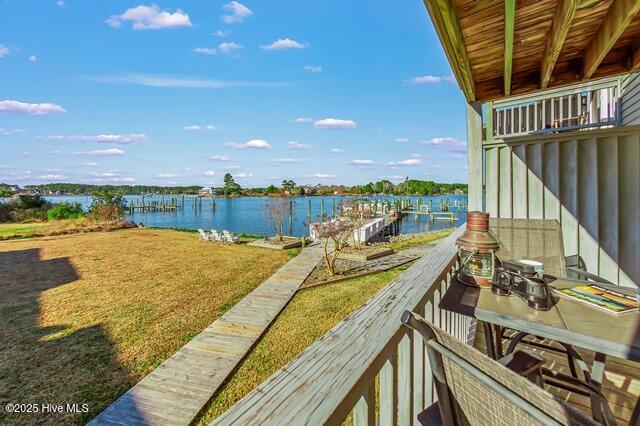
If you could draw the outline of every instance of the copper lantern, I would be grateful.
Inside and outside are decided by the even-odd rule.
[[[496,264],[496,253],[499,248],[499,243],[489,231],[489,214],[478,211],[469,211],[467,217],[467,228],[463,235],[457,239],[456,243],[458,247],[461,267],[458,274],[458,279],[463,283],[474,286],[491,286],[491,281]]]

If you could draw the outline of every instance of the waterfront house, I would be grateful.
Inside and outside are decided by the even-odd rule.
[[[620,286],[637,287],[640,282],[640,75],[632,73],[640,69],[640,2],[636,0],[609,0],[597,1],[561,0],[518,1],[424,0],[431,20],[424,25],[434,25],[455,77],[467,100],[469,209],[487,211],[492,218],[554,220],[560,225],[563,253],[574,274],[599,278]],[[216,424],[339,424],[351,414],[355,424],[415,424],[418,416],[435,398],[432,375],[423,340],[399,322],[404,310],[413,310],[468,344],[484,329],[469,317],[439,309],[439,304],[458,262],[454,240],[449,238],[361,308],[216,420]],[[599,383],[619,423],[629,422],[638,396],[639,364],[612,358],[606,363],[605,384]],[[589,414],[589,397],[565,390],[556,394]],[[637,348],[618,355],[638,361]],[[637,329],[626,330],[637,343]],[[620,330],[604,328],[604,333],[617,334]]]
[[[204,187],[200,189],[198,193],[198,196],[211,196],[213,193],[213,189],[210,187]]]

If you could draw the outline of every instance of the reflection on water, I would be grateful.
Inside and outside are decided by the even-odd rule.
[[[185,196],[184,208],[175,212],[160,212],[138,213],[128,215],[127,219],[146,226],[193,229],[226,229],[232,232],[265,235],[273,235],[274,231],[264,214],[264,204],[268,197],[206,198],[199,200]],[[349,197],[333,196],[321,197],[292,197],[294,204],[292,217],[285,222],[285,232],[290,235],[300,236],[308,235],[309,217],[312,222],[318,220],[322,212],[330,217],[333,211],[337,209],[340,201]],[[422,197],[414,196],[408,197],[412,204],[432,204],[433,208],[437,211],[442,199],[448,199],[453,211],[458,217],[454,223],[447,221],[439,221],[431,222],[430,216],[424,215],[408,214],[401,220],[400,233],[411,233],[442,229],[462,225],[466,220],[466,209],[459,210],[453,206],[462,202],[465,206],[467,202],[466,194],[445,196]],[[54,203],[67,202],[77,202],[87,209],[91,203],[91,196],[52,196],[46,198]],[[164,200],[162,196],[144,196],[145,203]],[[137,203],[141,201],[142,196],[126,196],[127,200]],[[374,199],[392,200],[396,197],[378,196]],[[170,202],[172,196],[163,196],[166,203]]]

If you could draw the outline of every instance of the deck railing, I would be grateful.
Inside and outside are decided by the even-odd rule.
[[[212,423],[219,425],[252,424],[340,424],[351,414],[355,425],[407,425],[415,423],[416,415],[434,401],[434,391],[430,367],[423,340],[417,333],[402,326],[400,322],[401,313],[407,309],[417,312],[459,339],[468,343],[476,325],[468,318],[438,309],[438,304],[449,283],[458,261],[454,240],[464,231],[460,228],[445,239],[359,309],[327,333],[291,362],[273,375]]]
[[[513,97],[493,102],[488,104],[488,111],[487,135],[488,139],[509,137],[535,133],[543,133],[618,125],[620,124],[620,89],[621,79],[616,77],[565,88],[553,89],[540,93]]]

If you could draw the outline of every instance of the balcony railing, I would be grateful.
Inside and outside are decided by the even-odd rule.
[[[534,133],[543,133],[619,125],[621,116],[620,111],[620,78],[611,78],[601,81],[558,89],[554,89],[540,93],[510,98],[488,104],[488,111],[487,135],[489,139],[510,137]]]
[[[438,304],[449,283],[458,262],[455,240],[464,229],[459,228],[359,309],[331,330],[302,353],[213,422],[219,425],[252,424],[340,424],[351,414],[355,425],[407,425],[415,423],[415,416],[434,401],[432,375],[423,340],[418,334],[402,326],[400,322],[401,313],[407,309],[415,311],[464,342],[468,342],[475,332],[475,324],[467,317],[440,310]]]

